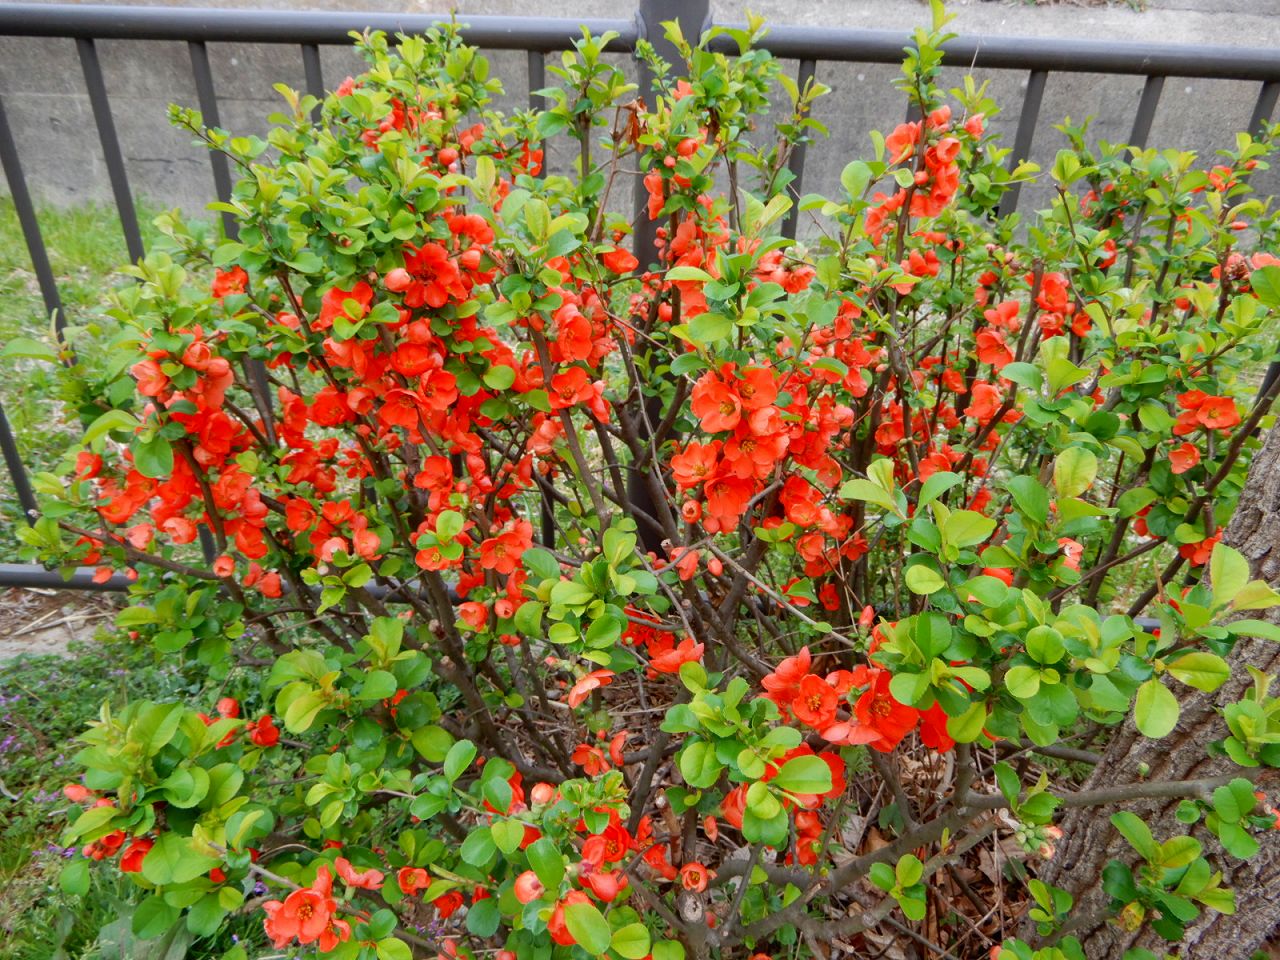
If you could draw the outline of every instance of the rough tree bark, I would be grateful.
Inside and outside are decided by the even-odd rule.
[[[1163,957],[1167,950],[1193,960],[1230,960],[1248,957],[1280,926],[1280,834],[1273,832],[1260,839],[1263,848],[1251,861],[1241,862],[1223,852],[1215,838],[1202,829],[1194,830],[1236,894],[1237,912],[1233,917],[1206,910],[1190,928],[1180,949],[1151,933],[1126,932],[1101,917],[1107,898],[1101,888],[1101,871],[1112,858],[1134,863],[1133,853],[1108,820],[1116,808],[1071,810],[1062,823],[1065,837],[1041,878],[1073,893],[1079,916],[1093,919],[1074,931],[1090,960],[1121,957],[1125,949],[1140,945]],[[1204,745],[1225,735],[1226,728],[1217,709],[1240,698],[1249,681],[1245,664],[1273,674],[1280,668],[1280,645],[1256,638],[1240,642],[1229,657],[1233,679],[1213,694],[1197,693],[1183,700],[1180,721],[1169,737],[1156,741],[1140,737],[1130,719],[1118,730],[1084,789],[1137,781],[1142,763],[1150,768],[1150,780],[1192,779],[1229,773],[1236,768],[1227,758],[1208,758]],[[1280,588],[1280,427],[1273,427],[1252,465],[1235,514],[1224,535],[1224,541],[1241,552],[1250,562],[1253,576]],[[1143,801],[1123,804],[1147,822],[1158,840],[1187,830],[1172,816],[1178,802]],[[1280,623],[1280,609],[1255,615]]]

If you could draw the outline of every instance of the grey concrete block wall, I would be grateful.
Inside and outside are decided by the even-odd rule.
[[[73,41],[0,38],[0,87],[33,193],[42,201],[57,204],[110,200],[110,191]],[[199,211],[214,193],[207,155],[166,121],[168,103],[197,103],[186,45],[148,41],[101,41],[98,48],[134,195],[154,204]],[[955,32],[1273,47],[1280,39],[1280,0],[1150,0],[1144,13],[1122,4],[1107,6],[1052,5],[954,0]],[[869,131],[889,129],[905,115],[901,95],[890,86],[897,69],[889,65],[825,63],[819,63],[818,78],[834,89],[819,105],[815,114],[831,131],[830,138],[809,151],[804,190],[833,193],[843,164],[870,151]],[[1207,159],[1247,123],[1258,90],[1257,83],[1168,78],[1148,142],[1197,152]],[[223,126],[238,133],[265,133],[267,116],[280,104],[273,83],[303,87],[302,55],[293,46],[212,44],[209,48]],[[1141,77],[1051,74],[1031,158],[1047,164],[1064,141],[1052,126],[1068,115],[1077,120],[1094,115],[1093,139],[1126,140],[1142,85]],[[741,20],[749,8],[772,22],[906,30],[925,21],[928,7],[909,0],[713,0],[714,14],[719,21]],[[631,17],[632,0],[456,0],[458,15],[513,14],[570,17]],[[312,8],[448,13],[448,0],[200,0],[167,0],[166,4],[287,9]],[[1004,109],[992,124],[1011,141],[1025,86],[1025,74],[977,69],[975,76],[992,81],[991,92]],[[489,56],[508,90],[500,105],[519,108],[528,98],[524,54],[494,50]],[[321,60],[327,87],[360,68],[360,59],[347,49],[324,47]],[[1047,188],[1025,192],[1023,204],[1032,208],[1047,199]],[[958,85],[965,70],[947,69],[947,84]],[[557,149],[549,160],[562,169],[568,159]],[[1268,173],[1266,186],[1280,185],[1280,177]],[[771,135],[770,123],[759,134]]]

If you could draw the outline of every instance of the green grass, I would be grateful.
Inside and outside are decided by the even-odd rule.
[[[210,940],[195,940],[181,926],[154,941],[139,941],[130,933],[130,920],[143,893],[109,863],[91,871],[92,885],[84,896],[68,896],[58,888],[59,873],[74,851],[61,846],[60,838],[70,805],[61,792],[65,784],[78,780],[75,738],[97,714],[104,700],[117,709],[132,699],[201,702],[214,695],[204,688],[203,673],[187,673],[149,649],[115,638],[72,645],[69,657],[27,656],[0,662],[0,860],[0,960],[177,960],[221,957],[234,943],[233,934],[248,948],[262,943],[261,915],[254,910],[232,917],[226,929]]]
[[[100,870],[93,889],[84,898],[66,897],[57,889],[58,875],[67,853],[58,841],[69,805],[60,791],[64,784],[77,780],[74,739],[96,715],[104,698],[122,704],[129,697],[174,698],[188,694],[188,684],[172,669],[157,665],[151,652],[116,642],[74,646],[71,657],[35,656],[0,662],[0,802],[0,958],[7,960],[42,960],[91,956],[101,929],[114,921],[129,897],[128,887]]]
[[[43,208],[37,215],[69,325],[74,327],[89,324],[101,316],[107,292],[121,280],[118,269],[129,260],[118,215],[111,205],[89,205],[70,208]],[[80,432],[74,416],[68,416],[62,402],[65,389],[58,372],[47,363],[26,359],[8,359],[0,380],[0,399],[30,472],[53,470],[67,447]],[[0,196],[0,346],[18,337],[31,337],[52,343],[52,319],[47,315],[12,201]],[[0,467],[0,562],[17,562],[17,544],[12,529],[18,513],[9,476]],[[156,232],[149,226],[153,213],[140,205],[138,213],[145,241],[150,242]],[[99,358],[82,346],[80,360],[91,369]]]

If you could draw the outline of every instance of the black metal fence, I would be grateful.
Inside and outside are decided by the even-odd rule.
[[[273,44],[295,48],[303,66],[306,92],[323,97],[320,45],[349,45],[351,30],[422,32],[443,19],[429,15],[29,4],[0,5],[0,36],[74,39],[100,144],[130,258],[144,255],[143,241],[96,43],[100,40],[179,41],[187,44],[199,107],[207,124],[217,126],[219,99],[210,65],[208,44],[228,42]],[[1127,142],[1145,147],[1167,77],[1204,78],[1257,82],[1259,87],[1249,126],[1252,131],[1271,119],[1280,91],[1280,50],[972,35],[955,39],[946,45],[944,63],[953,66],[1028,72],[1009,164],[1029,158],[1050,73],[1088,73],[1145,77]],[[711,25],[710,0],[638,0],[635,18],[586,20],[479,16],[466,18],[465,39],[483,49],[528,51],[527,74],[530,92],[545,86],[545,55],[570,48],[584,25],[594,33],[616,32],[608,50],[629,53],[643,37],[670,57],[659,23],[678,19],[687,37]],[[900,61],[910,35],[895,31],[783,26],[772,29],[764,45],[778,58],[798,61],[796,80],[802,88],[824,62],[893,64]],[[46,310],[60,331],[67,320],[0,90],[0,159]],[[70,581],[34,565],[0,564],[0,585],[119,590],[127,585],[123,576],[95,584],[90,570],[79,571]],[[21,513],[33,518],[38,508],[18,444],[0,404],[0,448]],[[210,152],[211,173],[217,198],[230,199],[232,184],[226,156]],[[807,152],[800,147],[792,155],[793,191],[800,194]],[[1001,202],[1002,215],[1017,209],[1020,188],[1015,184]],[[223,229],[234,236],[234,219],[223,214]],[[786,223],[787,236],[795,237],[795,214]],[[653,243],[645,231],[637,231],[637,244]]]

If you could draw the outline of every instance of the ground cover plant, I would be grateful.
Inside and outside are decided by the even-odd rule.
[[[938,89],[943,15],[907,50],[900,83],[915,113],[844,168],[839,196],[801,198],[804,244],[784,239],[790,150],[819,131],[807,113],[822,86],[795,89],[759,44],[762,25],[673,40],[684,63],[666,64],[640,44],[657,85],[639,91],[600,56],[607,38],[585,36],[561,59],[543,111],[496,114],[487,62],[449,26],[418,37],[360,37],[370,68],[319,103],[288,90],[267,140],[204,129],[198,113],[175,107],[174,120],[237,164],[234,242],[192,233],[175,213],[157,220],[168,240],[113,297],[112,360],[91,385],[103,404],[63,474],[37,476],[44,514],[23,536],[27,559],[139,575],[119,627],[208,679],[204,700],[139,697],[102,713],[81,736],[66,840],[82,849],[61,874],[68,893],[120,873],[142,893],[130,925],[135,936],[214,938],[250,914],[276,950],[389,960],[414,956],[694,958],[884,953],[899,943],[950,956],[1081,958],[1091,923],[1145,932],[1171,949],[1202,914],[1235,909],[1221,866],[1251,857],[1273,822],[1261,774],[1277,762],[1276,701],[1263,674],[1223,705],[1214,742],[1179,746],[1224,757],[1229,773],[1081,787],[1079,768],[1123,728],[1157,741],[1174,731],[1184,691],[1215,691],[1248,673],[1232,652],[1248,638],[1280,639],[1280,628],[1259,616],[1280,598],[1223,539],[1278,388],[1255,397],[1246,371],[1272,356],[1280,283],[1273,212],[1249,188],[1272,146],[1245,134],[1219,158],[1090,144],[1076,127],[1049,171],[1008,163],[985,121],[997,109],[978,85]],[[1061,836],[1056,817],[1092,807],[1130,845],[1099,877],[1102,905],[1075,912],[1071,893],[1038,879]],[[656,260],[641,264],[627,247],[634,225],[612,211],[638,178],[660,241]],[[1058,199],[1032,222],[995,213],[1012,182],[1050,177]],[[1126,804],[1180,798],[1178,830],[1157,836]],[[775,84],[792,100],[775,144],[751,142]],[[573,175],[544,174],[541,143],[556,135],[577,141]]]

